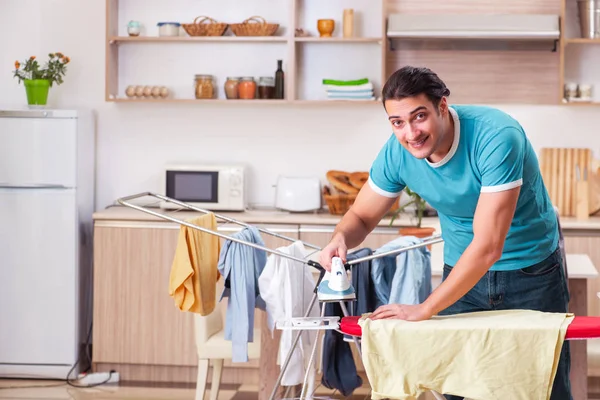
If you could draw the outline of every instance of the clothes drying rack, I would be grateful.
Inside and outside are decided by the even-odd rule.
[[[302,258],[260,245],[193,224],[185,220],[168,215],[167,212],[173,212],[171,207],[156,206],[152,207],[135,204],[141,198],[148,197],[156,199],[152,204],[161,204],[171,203],[181,207],[175,213],[182,209],[203,214],[213,214],[215,218],[239,225],[246,228],[253,227],[262,233],[292,242],[300,241],[300,240],[283,235],[268,229],[253,226],[242,221],[191,205],[181,201],[159,194],[151,192],[143,192],[120,198],[116,201],[122,205],[160,218],[228,240],[245,245],[307,265],[316,269],[320,274],[313,291],[313,295],[304,316],[296,319],[305,323],[296,324],[285,326],[281,325],[277,328],[299,330],[293,339],[292,345],[281,368],[279,375],[270,395],[270,400],[275,400],[281,381],[287,369],[293,353],[298,343],[303,330],[317,330],[317,334],[323,329],[333,329],[343,334],[335,323],[322,325],[311,325],[311,322],[325,321],[332,321],[337,318],[327,319],[324,316],[325,309],[324,304],[321,310],[321,317],[314,319],[308,318],[318,298],[317,290],[326,270],[316,261]],[[392,255],[442,242],[443,240],[440,235],[432,235],[415,244],[359,258],[346,262],[345,266],[347,270],[353,265],[367,261]],[[344,303],[352,300],[345,299],[343,300],[319,300],[320,303],[333,302],[338,302],[345,318],[351,317]],[[310,368],[307,368],[300,400],[304,398]],[[317,335],[311,354],[309,365],[312,365],[319,337]],[[360,344],[356,335],[352,335],[352,339],[360,355],[361,353]],[[322,250],[318,246],[301,241],[303,245],[316,251]],[[165,212],[158,212],[151,208],[158,208]],[[444,398],[434,394],[438,398],[443,400]]]

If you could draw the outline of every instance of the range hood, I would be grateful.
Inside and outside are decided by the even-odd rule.
[[[560,36],[559,15],[521,14],[428,14],[427,15],[394,13],[389,15],[387,35],[390,39],[400,38],[437,39],[486,39],[509,40],[558,40]]]

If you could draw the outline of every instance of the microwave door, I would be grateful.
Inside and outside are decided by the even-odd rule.
[[[219,204],[219,179],[218,172],[214,171],[167,171],[166,178],[166,196],[186,203]]]

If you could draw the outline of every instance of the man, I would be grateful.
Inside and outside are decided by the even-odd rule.
[[[320,262],[326,269],[330,268],[332,256],[338,256],[346,260],[347,249],[357,247],[380,221],[403,189],[407,187],[416,192],[438,211],[444,242],[444,271],[441,285],[420,305],[389,304],[376,309],[371,319],[396,318],[412,321],[424,320],[436,315],[503,309],[530,309],[548,312],[567,312],[569,297],[563,262],[558,245],[558,221],[542,179],[536,155],[520,124],[508,115],[494,108],[479,106],[448,106],[450,91],[436,74],[428,69],[408,66],[396,71],[386,83],[382,91],[383,103],[393,131],[372,165],[368,182],[358,194],[354,204],[337,226],[330,242],[321,253]],[[571,400],[569,373],[570,365],[569,344],[565,341],[552,391],[551,400]],[[450,395],[447,399],[461,399]]]

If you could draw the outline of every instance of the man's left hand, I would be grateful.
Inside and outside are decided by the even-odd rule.
[[[373,320],[384,319],[400,319],[410,321],[418,321],[430,319],[433,314],[423,304],[413,305],[393,304],[389,304],[378,307],[368,318]]]

